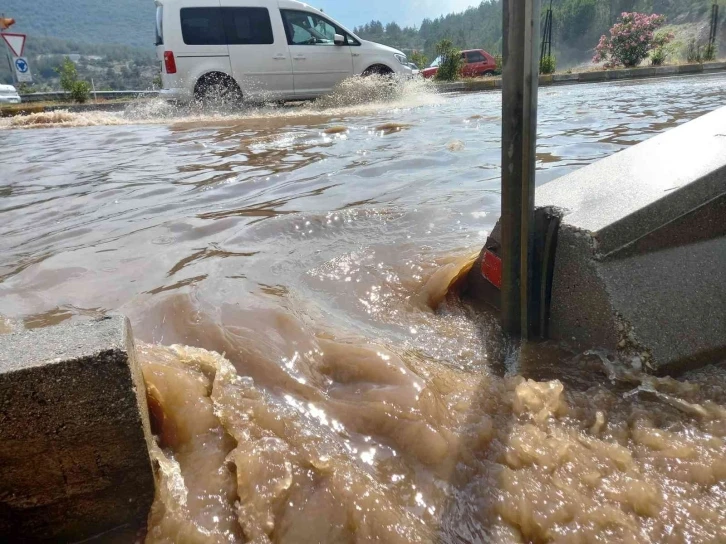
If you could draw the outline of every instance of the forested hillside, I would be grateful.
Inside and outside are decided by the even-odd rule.
[[[93,80],[97,89],[144,89],[149,87],[158,69],[153,47],[155,6],[153,0],[0,0],[0,10],[6,15],[17,20],[11,31],[28,34],[25,53],[30,59],[36,90],[56,88],[58,79],[55,71],[66,54],[79,54],[84,57],[77,62],[79,73],[84,79]],[[0,61],[0,82],[10,82],[12,78],[6,63]]]
[[[707,26],[713,0],[553,0],[552,4],[554,19],[554,49],[562,61],[573,63],[589,60],[600,35],[606,33],[619,14],[625,11],[634,11],[665,14],[671,24],[703,23],[693,29],[702,31]],[[476,7],[472,7],[462,13],[450,14],[433,20],[425,19],[419,27],[401,27],[395,23],[383,24],[376,20],[355,29],[362,38],[383,43],[408,51],[415,50],[422,51],[431,59],[434,55],[435,44],[445,38],[452,40],[455,46],[462,48],[484,48],[493,53],[501,52],[501,0],[486,0]],[[722,22],[726,14],[726,1],[719,0],[722,6]],[[542,0],[543,12],[549,5],[549,0]]]
[[[151,0],[0,0],[0,9],[6,16],[15,18],[17,23],[12,30],[25,33],[33,37],[50,37],[91,43],[120,44],[152,48],[154,37],[154,23],[155,3]]]
[[[84,80],[92,81],[97,90],[142,90],[150,87],[159,70],[159,66],[153,48],[137,48],[113,44],[94,44],[70,40],[30,36],[26,44],[25,54],[30,60],[36,91],[58,89],[58,75],[55,71],[62,62],[65,55],[71,54],[82,56],[76,61],[79,74]],[[12,83],[12,77],[6,62],[0,62],[0,83]]]

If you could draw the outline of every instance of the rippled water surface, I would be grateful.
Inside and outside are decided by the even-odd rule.
[[[559,346],[531,346],[519,351],[500,339],[494,316],[475,311],[445,293],[458,272],[479,248],[499,215],[500,93],[437,95],[423,84],[409,84],[376,101],[376,92],[356,82],[322,103],[248,110],[232,115],[176,113],[160,103],[137,104],[121,114],[42,114],[0,124],[0,314],[31,329],[119,310],[130,317],[139,346],[159,448],[153,453],[160,466],[157,499],[149,518],[149,542],[436,542],[614,542],[723,542],[726,519],[726,379],[720,365],[685,378],[656,380],[617,368],[601,354],[574,354]],[[540,89],[538,179],[541,184],[723,105],[726,76],[713,76]]]

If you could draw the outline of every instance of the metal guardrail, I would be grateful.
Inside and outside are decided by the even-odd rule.
[[[147,91],[130,90],[128,91],[103,91],[91,92],[91,98],[108,99],[137,98],[152,98],[158,96],[159,91]],[[47,101],[58,101],[70,98],[70,94],[64,91],[58,91],[54,92],[45,92],[20,94],[23,103],[27,103]]]

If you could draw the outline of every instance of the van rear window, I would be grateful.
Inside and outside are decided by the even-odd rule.
[[[155,45],[163,45],[163,6],[159,5],[156,10],[156,36]]]
[[[180,11],[182,35],[184,43],[188,45],[225,45],[226,41],[220,8],[182,8]]]
[[[183,42],[188,45],[236,45],[273,44],[274,40],[269,12],[266,8],[233,8],[182,8],[180,11]]]

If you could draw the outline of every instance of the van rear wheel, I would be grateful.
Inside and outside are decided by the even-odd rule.
[[[218,106],[227,107],[237,105],[242,101],[243,95],[237,83],[228,75],[221,73],[211,73],[200,78],[195,87],[194,95],[196,100],[204,106]]]

